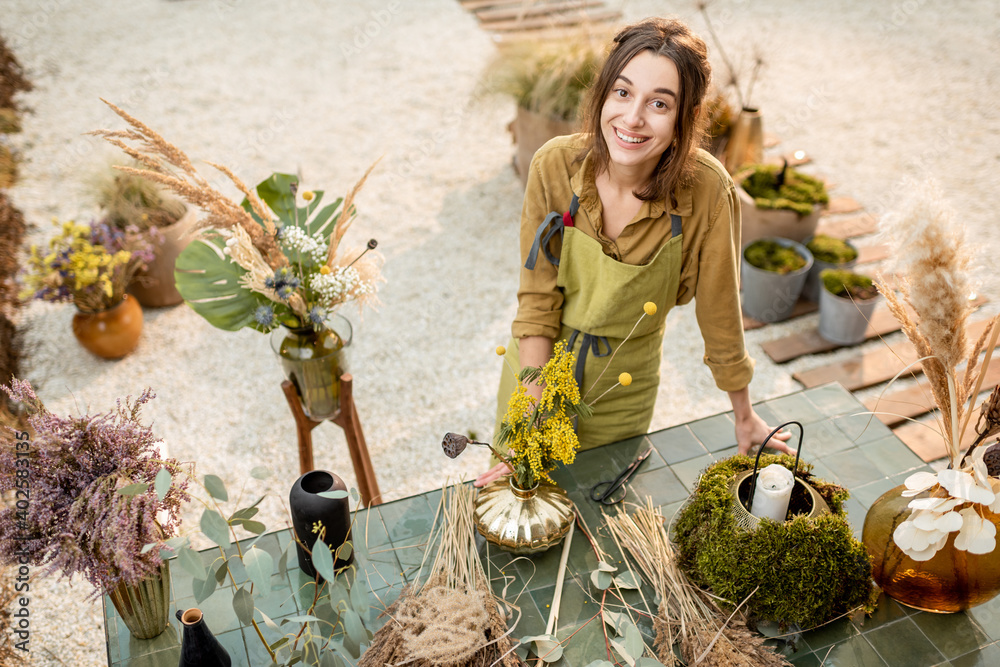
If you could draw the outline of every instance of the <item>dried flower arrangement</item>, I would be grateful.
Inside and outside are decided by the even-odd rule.
[[[149,238],[140,234],[136,228],[121,230],[103,222],[94,221],[87,226],[68,221],[61,224],[60,233],[49,241],[48,253],[43,254],[37,246],[32,245],[24,277],[25,287],[21,298],[33,298],[56,302],[72,302],[82,312],[99,312],[113,307],[123,300],[128,286],[140,268],[152,259],[152,245]]]
[[[729,77],[726,86],[734,91],[740,109],[752,109],[752,92],[760,71],[764,68],[765,62],[762,54],[758,48],[755,51],[748,83],[744,94],[741,70],[733,65],[724,48],[721,40],[715,30],[708,10],[711,3],[709,0],[699,0],[695,5],[705,21],[707,29],[726,68]]]
[[[106,169],[95,176],[94,181],[97,203],[105,213],[108,222],[118,228],[123,230],[133,226],[144,232],[154,228],[163,228],[171,226],[181,219],[187,209],[186,205],[181,201],[164,193],[163,189],[155,183],[135,174],[113,169]],[[127,165],[134,168],[141,168],[140,164]]]
[[[937,406],[940,434],[946,444],[949,467],[937,473],[917,472],[906,479],[904,496],[920,496],[908,504],[915,511],[893,531],[894,543],[915,561],[927,561],[944,546],[952,532],[958,531],[954,547],[975,554],[991,553],[996,547],[995,526],[982,518],[982,511],[1000,512],[1000,479],[988,470],[980,443],[1000,432],[1000,424],[990,415],[995,415],[993,398],[984,404],[977,428],[978,438],[966,452],[962,450],[963,437],[1000,331],[995,317],[970,349],[965,329],[972,311],[971,250],[965,245],[964,229],[934,183],[910,183],[905,207],[882,218],[881,232],[894,251],[897,293],[881,275],[875,281],[893,315],[900,321],[902,330],[917,351]],[[978,360],[984,349],[986,354],[982,365]]]
[[[659,598],[659,605],[654,622],[656,656],[663,665],[717,665],[748,667],[791,664],[764,643],[764,638],[750,631],[737,612],[725,614],[714,598],[691,583],[679,567],[676,551],[667,534],[663,515],[647,497],[647,504],[630,516],[620,506],[617,515],[605,515],[605,521],[618,546],[628,553],[637,564]],[[679,645],[683,664],[674,654],[674,645]]]
[[[446,666],[492,666],[517,667],[525,665],[517,655],[480,560],[475,540],[472,497],[473,491],[468,485],[454,485],[443,490],[438,512],[440,520],[429,540],[428,545],[437,544],[437,552],[426,580],[418,589],[415,585],[407,588],[385,612],[389,619],[375,635],[369,648],[358,661],[358,667],[377,667],[405,662],[415,667]]]
[[[119,131],[103,130],[93,132],[124,151],[145,168],[118,166],[119,170],[159,184],[207,214],[192,227],[200,235],[199,242],[191,243],[177,259],[176,287],[191,307],[214,326],[231,331],[246,327],[269,332],[281,324],[294,328],[326,329],[333,311],[348,301],[375,306],[382,261],[373,238],[364,249],[341,248],[341,242],[356,216],[354,200],[375,165],[371,166],[346,196],[320,209],[323,191],[298,191],[298,180],[292,175],[275,173],[252,191],[228,167],[207,163],[224,174],[245,196],[239,205],[219,192],[195,170],[189,157],[147,126],[114,105],[106,102],[131,128]]]
[[[22,488],[25,471],[30,471],[30,499],[26,509],[17,507],[0,510],[0,562],[16,563],[26,556],[32,565],[48,567],[50,572],[61,571],[65,578],[80,572],[95,588],[95,596],[122,583],[135,584],[159,568],[164,559],[160,549],[171,549],[165,543],[178,529],[180,507],[188,498],[186,481],[164,483],[182,470],[175,459],[160,459],[155,434],[139,421],[141,407],[155,396],[147,389],[135,400],[118,401],[115,411],[79,417],[59,417],[46,410],[28,382],[14,379],[3,392],[25,406],[33,436],[27,441],[27,432],[14,432],[0,445],[0,492]]]

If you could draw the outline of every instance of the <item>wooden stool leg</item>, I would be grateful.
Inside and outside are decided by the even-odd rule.
[[[292,382],[285,380],[281,386],[296,423],[300,464],[300,475],[315,469],[313,455],[312,430],[322,422],[314,422],[305,414],[296,390]]]
[[[352,385],[353,377],[345,373],[341,378],[341,405],[339,413],[332,420],[344,430],[352,460],[359,489],[362,500],[366,506],[381,504],[382,499],[353,398]]]

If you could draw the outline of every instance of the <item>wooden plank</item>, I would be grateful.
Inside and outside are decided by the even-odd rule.
[[[873,233],[877,230],[877,221],[871,214],[863,213],[846,217],[831,218],[826,216],[822,217],[816,231],[817,234],[824,234],[842,239],[855,237]]]
[[[928,413],[935,408],[928,382],[924,381],[908,388],[868,399],[865,403],[866,408],[873,412],[877,412],[877,418],[888,426],[894,427],[912,419]],[[1000,360],[994,358],[988,367],[983,380],[982,387],[990,392],[992,387],[1000,383]]]
[[[800,299],[793,308],[792,312],[785,321],[818,311],[818,304],[804,299]],[[761,328],[771,323],[762,322],[750,317],[743,315],[743,320],[744,330],[747,331]]]
[[[889,255],[889,250],[887,246],[883,244],[858,247],[858,254],[857,263],[859,265],[877,262],[887,258]]]
[[[482,22],[506,20],[520,20],[528,17],[560,12],[597,7],[603,5],[603,0],[564,0],[560,2],[550,3],[525,5],[506,8],[496,8],[484,9],[476,13],[477,18]]]
[[[497,32],[540,29],[556,26],[574,25],[585,22],[592,23],[617,20],[621,17],[621,12],[617,10],[590,11],[581,10],[563,14],[555,14],[541,18],[487,22],[480,24],[483,29]]]
[[[851,213],[855,213],[861,210],[861,205],[854,199],[850,197],[836,197],[831,198],[825,212],[827,215],[831,215]]]
[[[948,456],[947,447],[944,440],[937,431],[941,426],[933,421],[928,424],[908,422],[893,429],[893,433],[926,463]],[[961,440],[960,449],[967,449],[975,440],[977,436],[974,428],[967,428]]]
[[[525,6],[526,5],[538,4],[537,0],[459,0],[462,7],[468,11],[475,12],[484,9],[496,7]]]

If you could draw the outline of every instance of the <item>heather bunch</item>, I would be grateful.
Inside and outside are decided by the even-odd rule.
[[[15,562],[25,553],[32,564],[70,576],[79,572],[100,591],[111,589],[120,582],[135,583],[157,569],[162,562],[160,548],[167,548],[163,542],[177,532],[181,505],[188,500],[187,482],[176,459],[160,459],[157,444],[160,440],[139,419],[141,407],[155,396],[146,388],[137,399],[118,400],[114,411],[78,417],[58,417],[44,408],[28,382],[15,379],[3,391],[26,407],[30,427],[35,433],[26,448],[18,449],[14,440],[5,440],[0,448],[0,492],[15,489],[19,470],[27,469],[30,493],[26,509],[8,508],[0,512],[0,562]],[[163,484],[168,475],[180,481]]]

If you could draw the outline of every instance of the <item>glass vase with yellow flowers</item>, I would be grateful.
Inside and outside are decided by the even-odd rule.
[[[100,220],[85,224],[67,221],[58,224],[59,232],[49,240],[47,249],[32,245],[23,276],[22,298],[32,298],[53,302],[72,302],[78,310],[73,321],[74,335],[87,350],[106,358],[119,358],[131,352],[137,346],[142,326],[142,310],[138,303],[127,296],[126,290],[138,270],[153,258],[151,241],[134,228],[120,230]]]

